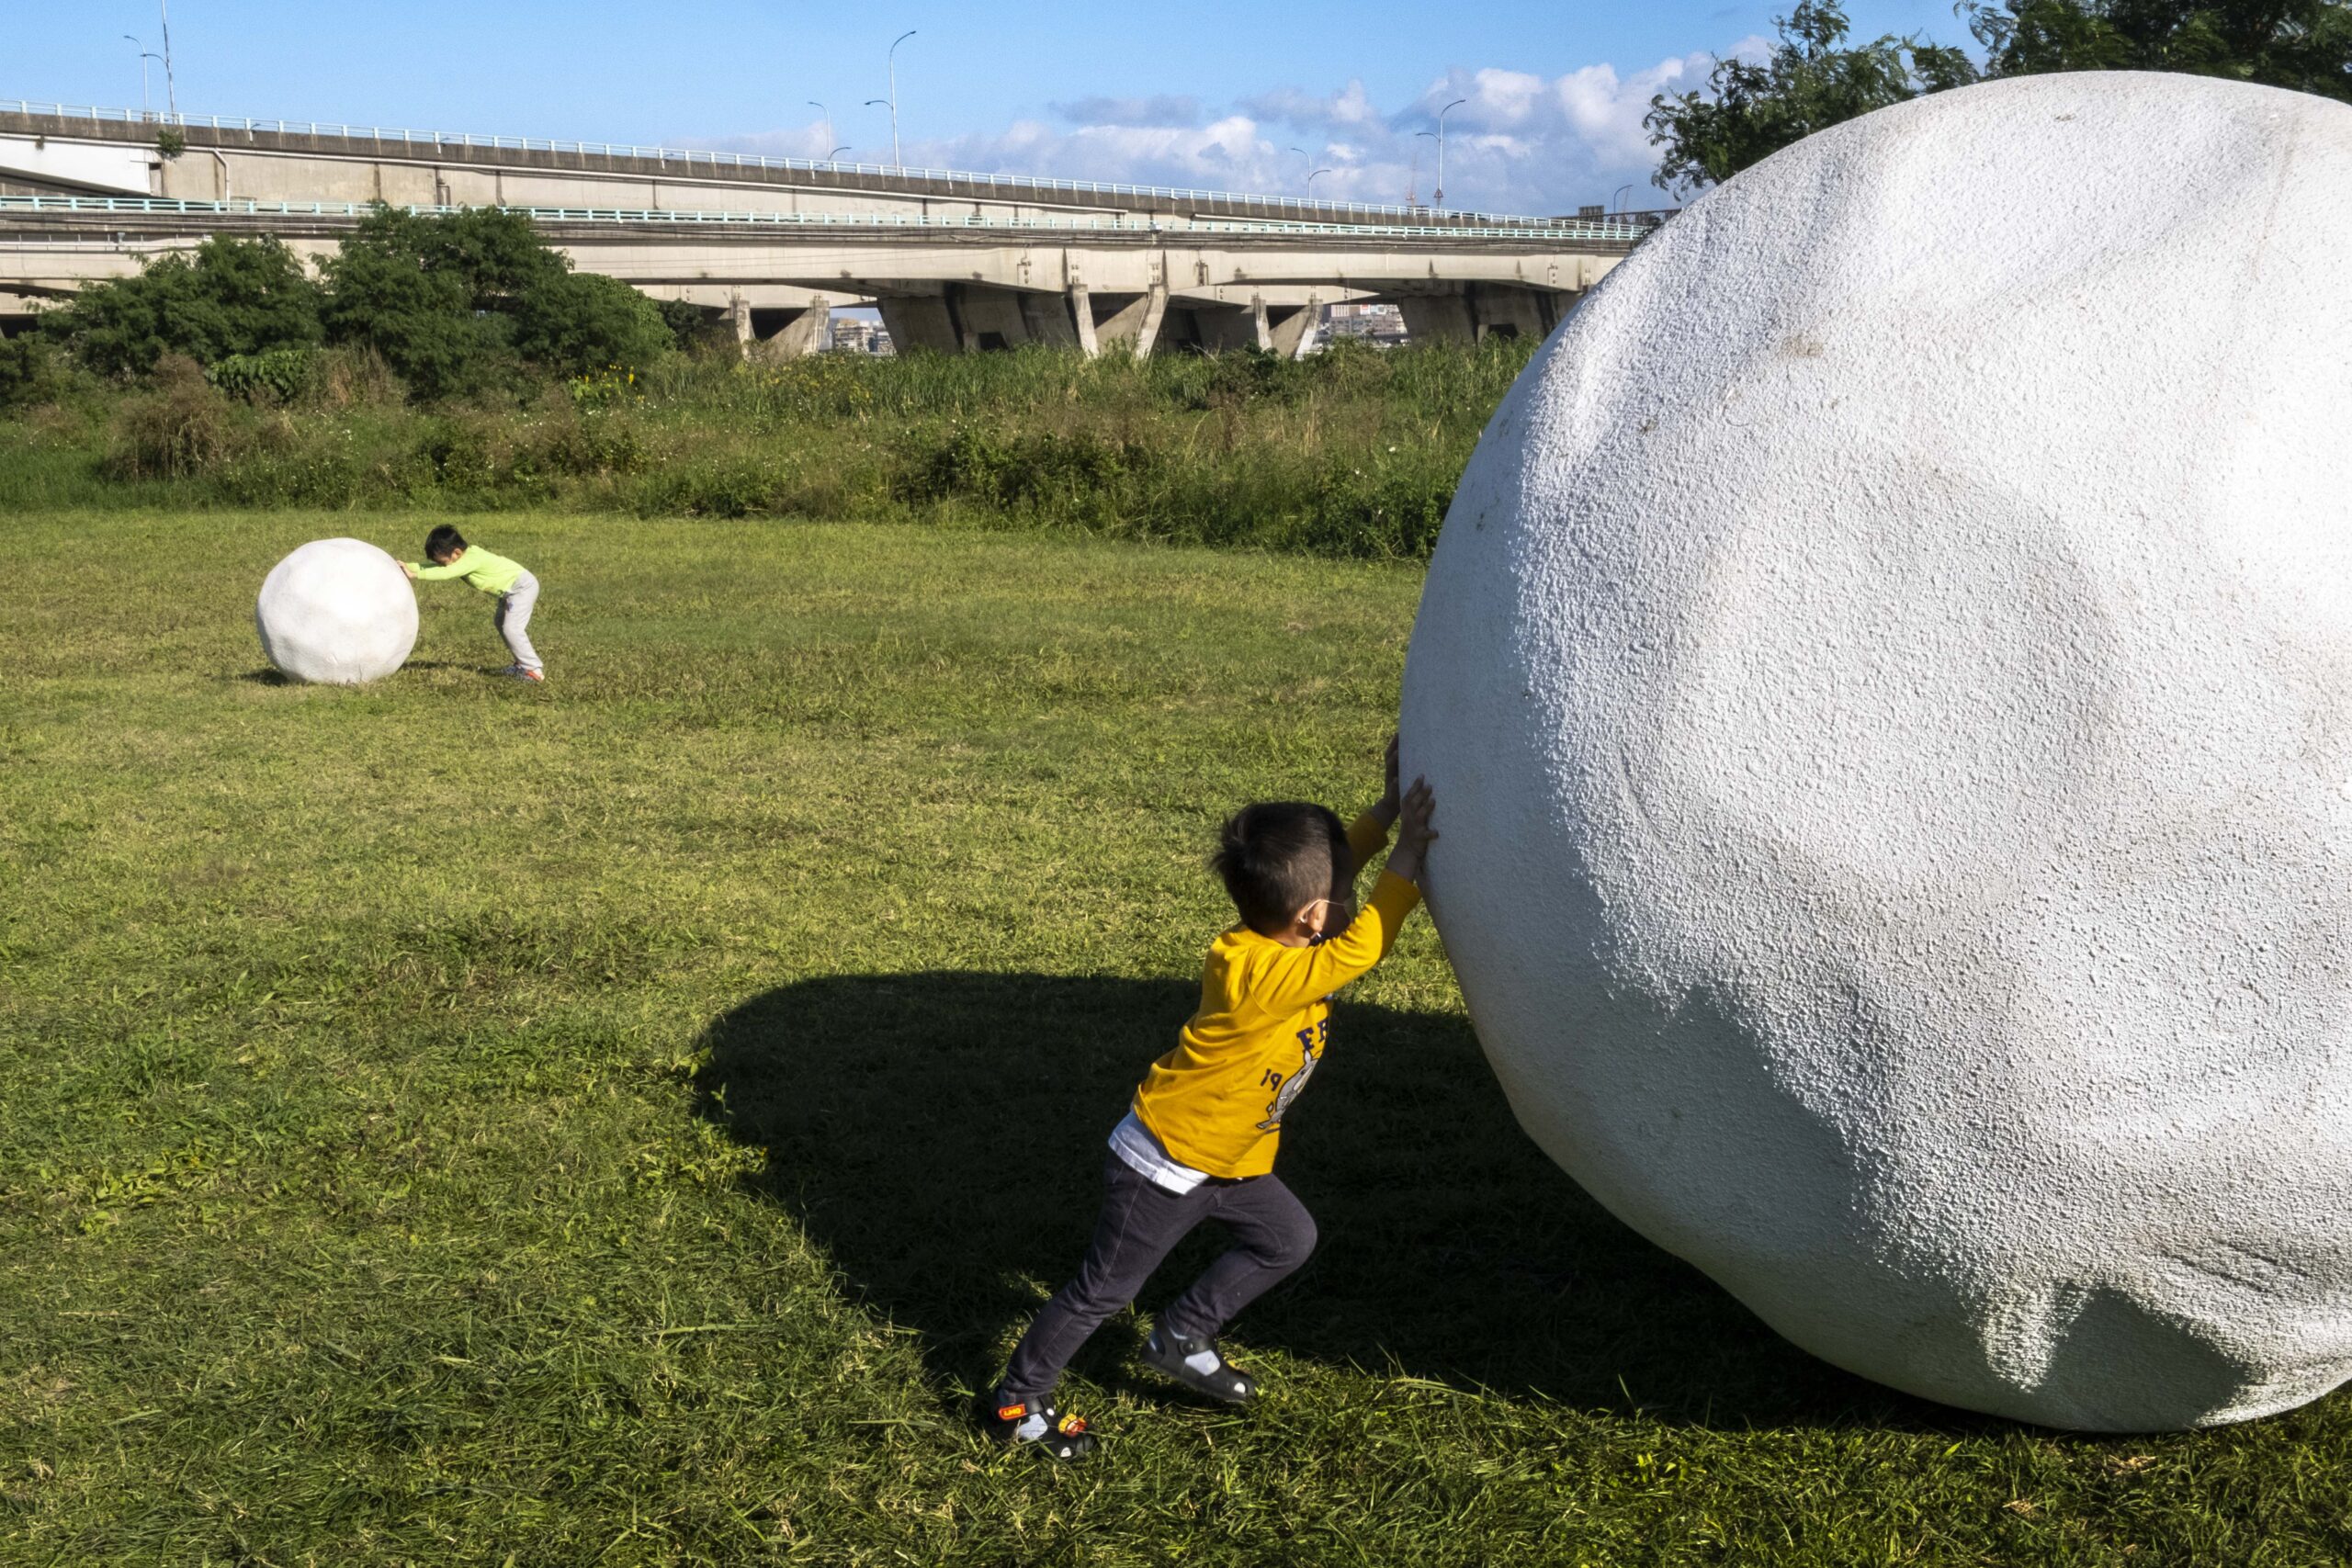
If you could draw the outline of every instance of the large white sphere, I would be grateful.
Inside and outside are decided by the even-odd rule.
[[[305,543],[278,562],[266,576],[257,599],[256,622],[265,653],[274,666],[290,678],[310,682],[352,684],[378,679],[398,670],[413,646],[420,623],[415,595],[399,561],[375,545],[350,538],[332,538]]]
[[[1429,895],[1480,1036],[1521,1122],[1547,1153],[1623,1220],[1704,1269],[1795,1343],[1857,1372],[1943,1402],[2064,1427],[2135,1430],[2230,1421],[2295,1406],[2352,1377],[2352,107],[2204,77],[2045,75],[1930,96],[1822,133],[1741,175],[1667,226],[1575,312],[1508,396],[1468,468],[1432,562],[1404,683],[1405,758],[1439,793]]]

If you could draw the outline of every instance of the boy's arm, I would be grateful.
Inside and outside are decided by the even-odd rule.
[[[1359,874],[1385,844],[1389,829],[1397,819],[1401,807],[1398,782],[1398,739],[1393,734],[1385,749],[1384,767],[1384,793],[1379,801],[1366,810],[1347,829],[1347,840]]]
[[[1347,829],[1347,838],[1359,874],[1386,844],[1392,815],[1385,819],[1381,816],[1379,807],[1366,809]]]
[[[461,558],[446,564],[407,563],[412,576],[420,581],[445,581],[464,575],[471,568]]]
[[[1368,905],[1355,916],[1339,936],[1311,947],[1280,948],[1254,964],[1240,1008],[1282,1015],[1299,1010],[1369,972],[1389,953],[1401,925],[1420,899],[1419,886],[1392,871],[1384,871]]]

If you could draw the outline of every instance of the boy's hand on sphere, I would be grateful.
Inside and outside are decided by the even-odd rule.
[[[401,562],[401,569],[405,576],[412,581],[418,581],[418,572],[413,566],[405,562]]]
[[[1399,739],[1393,731],[1385,748],[1384,768],[1384,793],[1372,810],[1384,826],[1393,825],[1399,812],[1398,774]]]
[[[1417,880],[1424,864],[1428,846],[1440,836],[1431,825],[1434,807],[1434,794],[1424,779],[1417,777],[1414,785],[1403,795],[1397,845],[1388,860],[1388,869],[1408,880]]]

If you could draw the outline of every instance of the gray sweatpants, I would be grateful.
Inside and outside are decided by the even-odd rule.
[[[528,637],[527,627],[540,587],[535,576],[526,570],[520,574],[511,589],[500,597],[494,614],[494,624],[519,668],[531,671],[543,670],[543,664]]]
[[[1234,1234],[1236,1242],[1184,1293],[1157,1314],[1159,1325],[1187,1338],[1212,1338],[1242,1309],[1304,1263],[1317,1242],[1315,1224],[1300,1201],[1272,1174],[1232,1181],[1211,1181],[1180,1196],[1157,1187],[1114,1153],[1106,1155],[1104,1201],[1078,1276],[1046,1303],[1016,1348],[1000,1386],[1007,1400],[1043,1400],[1049,1396],[1069,1361],[1099,1325],[1135,1299],[1153,1271],[1182,1237],[1204,1221],[1217,1219]]]

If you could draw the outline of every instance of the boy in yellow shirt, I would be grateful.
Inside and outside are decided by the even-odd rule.
[[[1293,802],[1252,804],[1227,821],[1214,863],[1242,919],[1214,942],[1204,963],[1200,1004],[1172,1051],[1153,1064],[1109,1143],[1103,1205],[1077,1278],[1055,1295],[1027,1330],[985,1408],[990,1436],[1060,1459],[1080,1459],[1096,1445],[1081,1418],[1059,1412],[1050,1397],[1066,1365],[1099,1325],[1129,1303],[1169,1252],[1204,1220],[1221,1220],[1237,1243],[1159,1314],[1142,1357],[1149,1366],[1197,1392],[1233,1404],[1248,1401],[1256,1384],[1218,1352],[1216,1337],[1238,1312],[1304,1263],[1317,1241],[1312,1216],[1272,1171],[1283,1118],[1320,1060],[1328,1039],[1331,993],[1374,968],[1420,897],[1417,881],[1432,831],[1433,795],[1421,780],[1398,799],[1395,740],[1390,741],[1384,797],[1346,830],[1328,807]],[[1350,916],[1357,871],[1401,820],[1397,842],[1365,908]]]

